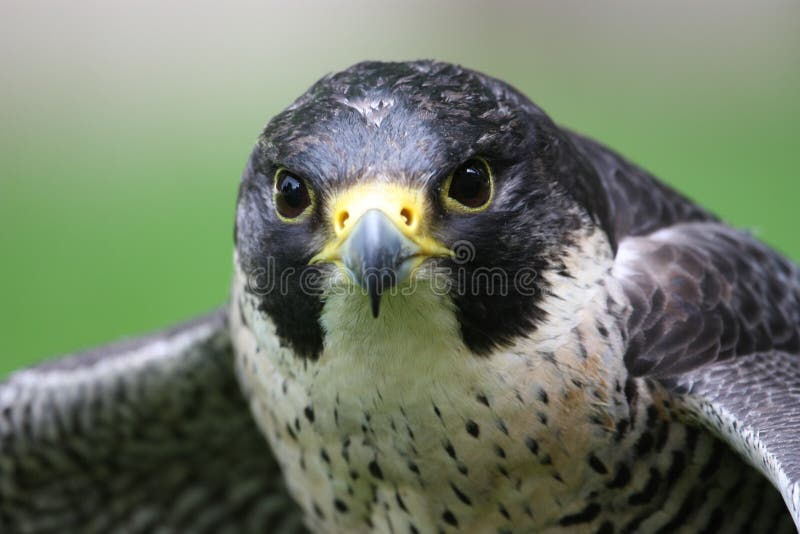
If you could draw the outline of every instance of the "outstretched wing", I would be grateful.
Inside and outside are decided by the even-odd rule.
[[[712,222],[675,225],[643,237],[628,237],[621,242],[613,271],[631,302],[631,314],[626,318],[629,341],[626,364],[631,374],[655,378],[684,397],[693,416],[717,433],[770,478],[782,494],[796,523],[800,527],[800,398],[800,272],[797,267],[746,234]]]
[[[20,533],[59,532],[287,532],[300,530],[300,515],[284,488],[280,472],[263,437],[258,432],[236,382],[226,316],[222,311],[163,333],[55,361],[16,373],[0,385],[0,531]]]

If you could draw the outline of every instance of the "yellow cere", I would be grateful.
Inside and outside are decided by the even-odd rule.
[[[452,251],[435,239],[427,235],[426,214],[426,200],[421,192],[401,185],[376,182],[355,185],[331,199],[329,212],[335,236],[309,263],[340,262],[339,248],[345,241],[361,216],[370,209],[379,209],[395,224],[400,232],[420,247],[420,255],[424,257],[446,257],[452,255]]]

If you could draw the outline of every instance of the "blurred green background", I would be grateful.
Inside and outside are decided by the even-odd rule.
[[[795,1],[642,3],[638,2],[344,2],[332,3],[119,1],[74,2],[1,0],[0,13],[0,374],[47,357],[155,329],[214,307],[225,301],[231,269],[232,222],[238,176],[261,126],[321,75],[364,59],[433,58],[461,63],[507,80],[529,95],[558,121],[609,144],[740,227],[748,228],[792,257],[800,260],[795,211],[800,190],[800,3]]]

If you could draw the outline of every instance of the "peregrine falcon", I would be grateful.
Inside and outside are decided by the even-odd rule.
[[[18,371],[0,385],[0,529],[4,532],[437,532],[691,532],[794,532],[800,522],[800,313],[800,269],[746,232],[735,230],[611,150],[557,125],[524,95],[502,81],[452,64],[418,61],[396,63],[366,62],[323,78],[266,125],[241,177],[235,223],[234,277],[226,308],[175,329]]]

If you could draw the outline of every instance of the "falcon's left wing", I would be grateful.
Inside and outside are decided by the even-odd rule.
[[[293,532],[302,530],[300,511],[288,496],[279,469],[264,437],[259,434],[235,378],[226,315],[221,311],[170,330],[19,371],[0,384],[0,532],[19,533],[64,533]]]
[[[746,457],[769,478],[782,493],[796,524],[800,528],[800,359],[800,272],[797,267],[748,235],[716,222],[679,224],[642,237],[629,237],[621,241],[613,271],[631,302],[631,312],[625,320],[629,343],[625,364],[633,375],[652,377],[683,397],[693,416]]]

